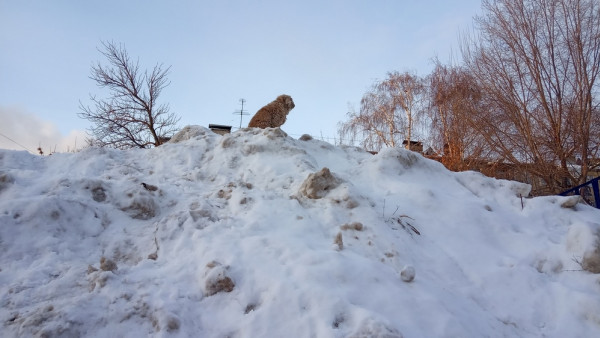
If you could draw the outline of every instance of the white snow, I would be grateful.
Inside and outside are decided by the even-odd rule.
[[[149,150],[86,149],[78,153],[58,153],[46,157],[0,149],[0,336],[91,337],[600,337],[600,275],[581,270],[582,257],[593,254],[599,243],[600,211],[580,203],[572,208],[560,207],[569,197],[519,198],[530,190],[522,183],[491,179],[474,172],[452,173],[440,164],[403,149],[386,149],[375,156],[353,147],[338,147],[316,140],[295,140],[278,129],[246,129],[221,137],[202,127],[190,126],[168,144]],[[318,200],[305,197],[300,188],[307,177],[327,166],[338,185],[327,189]],[[400,274],[406,266],[405,274],[415,274],[413,282],[404,282]]]

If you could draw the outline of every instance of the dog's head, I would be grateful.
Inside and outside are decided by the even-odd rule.
[[[289,110],[293,109],[295,106],[295,105],[291,96],[287,95],[280,95],[276,100],[280,102]]]

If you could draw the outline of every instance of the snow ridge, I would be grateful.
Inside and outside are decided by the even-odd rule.
[[[386,149],[374,156],[355,147],[338,147],[310,138],[293,139],[279,129],[244,129],[222,137],[200,126],[188,126],[164,146],[146,150],[87,149],[77,153],[40,157],[23,152],[0,150],[0,336],[193,337],[477,337],[600,336],[600,279],[576,263],[598,248],[600,211],[587,206],[560,207],[567,197],[519,198],[529,193],[529,185],[488,178],[475,172],[451,173],[438,163],[403,149]]]

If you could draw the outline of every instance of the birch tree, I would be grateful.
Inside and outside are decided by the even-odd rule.
[[[338,130],[341,139],[357,140],[367,150],[379,151],[383,147],[396,147],[401,145],[404,140],[412,140],[415,135],[415,126],[425,111],[425,88],[423,79],[414,74],[408,73],[390,72],[384,80],[375,82],[369,91],[362,96],[359,112],[349,112],[347,121],[340,124]],[[410,141],[408,145],[410,150]]]

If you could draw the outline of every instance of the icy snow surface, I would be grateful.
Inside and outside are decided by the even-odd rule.
[[[86,149],[80,152],[41,157],[24,152],[0,150],[0,336],[93,337],[600,337],[600,275],[583,270],[578,262],[597,249],[600,211],[579,203],[573,208],[561,207],[565,197],[519,198],[530,189],[526,184],[487,178],[475,172],[451,173],[440,164],[403,149],[386,149],[375,156],[353,147],[337,147],[314,139],[294,140],[279,129],[246,129],[221,137],[202,127],[188,126],[168,144],[149,150]],[[310,174],[321,180],[320,192],[310,199],[301,187]],[[326,167],[331,174],[319,176]]]

